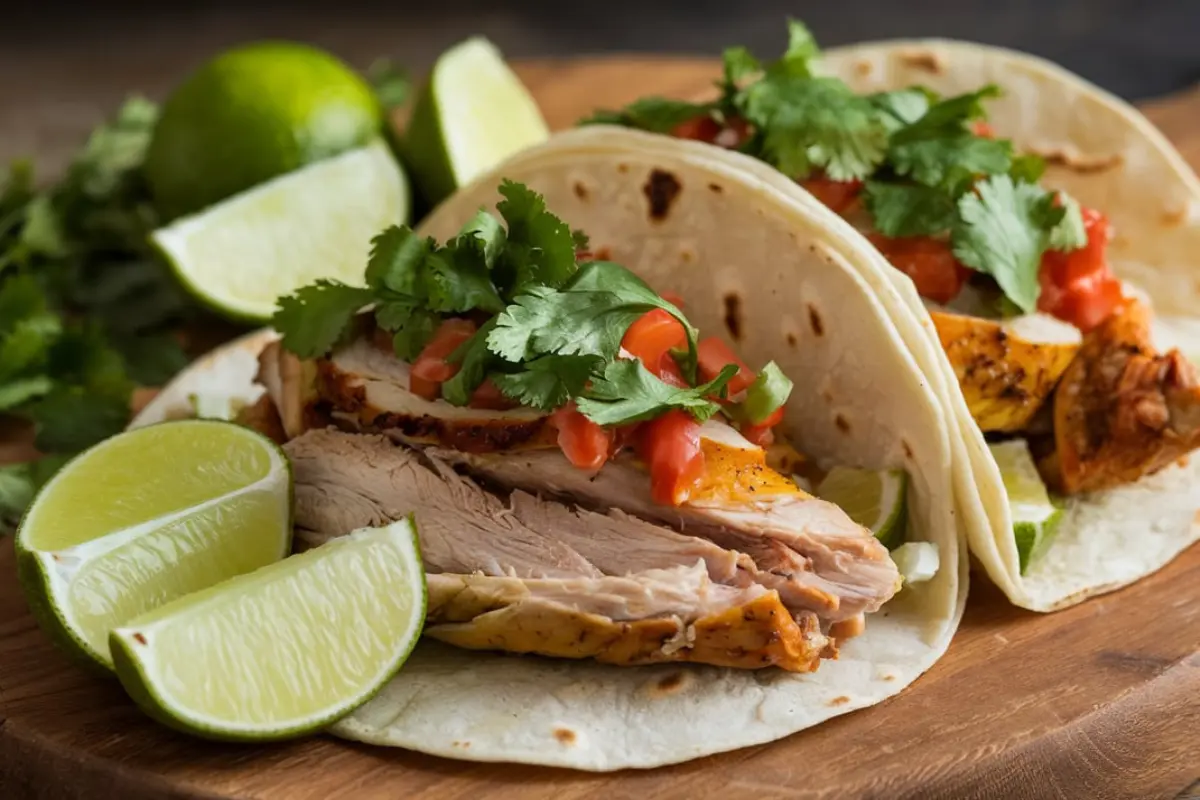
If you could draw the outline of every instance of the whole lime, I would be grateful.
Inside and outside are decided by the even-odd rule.
[[[276,176],[364,144],[380,134],[384,114],[373,91],[351,68],[329,53],[307,45],[287,42],[258,42],[220,53],[193,73],[166,99],[146,156],[146,176],[159,210],[169,218],[195,212]]]

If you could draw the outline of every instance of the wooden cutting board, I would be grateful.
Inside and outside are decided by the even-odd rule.
[[[0,798],[312,798],[552,798],[559,800],[658,797],[720,798],[846,797],[913,798],[1169,798],[1189,796],[1200,784],[1200,546],[1137,585],[1051,616],[1014,609],[981,576],[974,576],[968,610],[950,650],[934,668],[898,697],[772,744],[652,771],[597,775],[542,768],[460,762],[321,738],[275,746],[229,746],[200,742],[171,732],[144,719],[113,680],[93,675],[67,661],[35,626],[17,586],[11,541],[0,542]],[[565,127],[595,107],[617,105],[646,93],[694,97],[717,75],[713,62],[669,59],[613,59],[533,63],[520,69],[554,127]],[[1200,163],[1200,90],[1146,108],[1195,165]]]

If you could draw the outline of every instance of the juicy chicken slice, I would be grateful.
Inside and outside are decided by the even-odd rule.
[[[1035,415],[1047,400],[1076,353],[1079,345],[1066,343],[1037,343],[1026,340],[1005,329],[1000,323],[978,317],[932,311],[930,315],[973,418],[983,431],[1018,431],[1026,429]]]
[[[576,469],[557,450],[533,450],[501,454],[474,454],[437,447],[429,452],[436,458],[464,466],[470,473],[497,485],[566,498],[594,508],[618,508],[643,519],[655,521],[750,556],[761,575],[776,576],[770,587],[778,590],[787,607],[812,609],[824,620],[839,621],[878,610],[900,587],[899,573],[882,544],[835,505],[800,492],[768,494],[757,499],[729,498],[722,493],[710,494],[706,499],[676,507],[655,504],[650,495],[648,476],[629,455],[616,458],[594,473]]]
[[[1200,384],[1195,367],[1176,349],[1160,355],[1151,342],[1151,314],[1145,305],[1132,299],[1117,313],[1085,335],[1081,350],[1064,376],[1056,396],[1054,410],[1057,471],[1062,490],[1070,494],[1100,490],[1130,483],[1172,464],[1200,445]]]
[[[319,540],[415,513],[430,593],[428,635],[464,647],[597,660],[622,664],[686,661],[744,668],[774,666],[793,671],[812,671],[823,653],[833,655],[837,647],[821,632],[818,618],[811,612],[788,613],[778,594],[754,580],[754,565],[745,555],[619,514],[604,516],[515,493],[510,506],[443,464],[378,437],[321,430],[304,434],[286,444],[296,480],[295,518],[302,537]]]
[[[692,567],[652,570],[628,576],[593,579],[523,580],[487,576],[437,574],[428,576],[428,619],[424,634],[465,649],[492,650],[567,658],[593,658],[604,663],[635,665],[680,661],[749,669],[774,666],[793,672],[815,671],[827,642],[811,613],[794,619],[781,604],[778,594],[757,586],[737,588],[713,584],[701,563]]]

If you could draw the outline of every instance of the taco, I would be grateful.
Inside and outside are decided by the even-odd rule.
[[[417,231],[393,228],[377,237],[363,287],[319,283],[283,300],[272,332],[241,341],[198,368],[237,383],[211,387],[240,406],[238,418],[284,440],[295,474],[297,537],[310,544],[415,512],[427,577],[430,609],[423,641],[394,682],[332,731],[350,738],[464,759],[517,761],[598,770],[656,766],[776,739],[894,695],[942,655],[962,615],[967,590],[965,550],[959,543],[944,381],[925,380],[912,351],[930,359],[936,350],[924,334],[905,342],[863,274],[877,268],[825,234],[834,213],[792,201],[725,156],[629,130],[576,130],[517,156],[437,208]],[[820,493],[833,477],[870,470],[897,481],[896,513],[877,529],[892,548]],[[185,375],[146,411],[138,423],[164,418],[205,380]],[[258,351],[257,383],[249,380],[245,354]]]
[[[787,53],[766,65],[739,47],[727,50],[717,97],[696,102],[646,98],[620,111],[598,113],[587,123],[635,127],[743,153],[810,194],[842,217],[829,231],[830,238],[861,237],[891,266],[891,284],[880,298],[887,305],[898,289],[904,308],[888,309],[900,331],[925,330],[943,353],[926,370],[958,385],[949,403],[973,478],[958,483],[971,550],[1013,603],[1043,612],[1123,586],[1163,566],[1198,538],[1200,466],[1189,466],[1188,454],[1200,444],[1200,382],[1188,354],[1200,354],[1200,325],[1194,315],[1200,290],[1191,261],[1200,250],[1200,181],[1149,122],[1124,102],[1041,59],[997,48],[939,40],[888,42],[843,48],[821,55],[805,27],[792,22]]]

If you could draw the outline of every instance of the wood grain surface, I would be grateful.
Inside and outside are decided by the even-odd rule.
[[[658,770],[599,775],[521,766],[457,762],[396,750],[366,747],[323,737],[275,746],[227,746],[201,742],[164,730],[141,716],[113,680],[87,672],[68,661],[35,626],[17,586],[11,541],[0,542],[0,798],[284,798],[292,800],[351,798],[552,798],[559,800],[666,797],[707,798],[1002,798],[1006,800],[1188,797],[1200,778],[1200,547],[1139,584],[1053,615],[1038,615],[1010,607],[996,590],[976,574],[962,627],[944,659],[900,696],[778,742]],[[648,91],[687,96],[702,90],[716,73],[710,61],[626,60],[535,62],[520,69],[554,126],[565,126],[595,106],[617,104]],[[1152,104],[1150,113],[1195,165],[1200,163],[1200,93]]]

